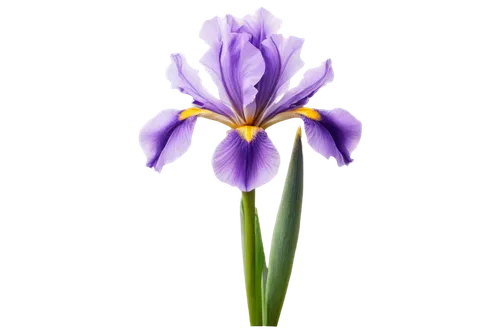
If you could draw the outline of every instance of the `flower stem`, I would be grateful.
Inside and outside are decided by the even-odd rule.
[[[262,326],[262,313],[261,282],[261,278],[256,276],[256,254],[255,219],[255,190],[248,192],[242,192],[243,218],[244,216],[243,227],[243,252],[245,280],[248,308],[251,326]]]

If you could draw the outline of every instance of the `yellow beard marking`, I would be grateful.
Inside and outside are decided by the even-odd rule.
[[[235,130],[237,130],[240,136],[248,142],[251,142],[258,132],[262,130],[262,128],[255,126],[241,126],[243,127],[239,127]]]
[[[193,116],[199,116],[205,114],[210,113],[210,111],[201,109],[199,108],[187,108],[186,110],[182,111],[180,115],[179,116],[179,120],[183,120]]]
[[[291,111],[297,113],[306,117],[313,120],[319,121],[321,118],[320,113],[315,110],[310,108],[302,107]]]
[[[208,110],[197,108],[188,108],[181,112],[179,116],[179,120],[183,120],[194,116],[198,116],[202,118],[207,120],[216,122],[230,128],[236,128],[236,125],[230,120],[222,115],[216,113]]]
[[[316,121],[320,120],[321,116],[319,112],[308,106],[306,106],[293,110],[280,113],[268,120],[264,123],[259,126],[266,130],[273,128],[271,127],[283,121],[287,121],[292,120],[296,118],[300,115]]]

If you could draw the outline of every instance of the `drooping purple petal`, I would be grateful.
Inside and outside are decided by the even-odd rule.
[[[160,173],[165,164],[172,163],[187,151],[190,146],[193,132],[197,117],[190,117],[184,120],[179,120],[179,114],[183,111],[173,110],[164,110],[146,123],[140,132],[139,139],[141,147],[147,158],[147,166],[153,168]]]
[[[208,52],[202,57],[201,62],[205,67],[218,87],[221,100],[227,104],[232,106],[242,120],[246,118],[248,122],[253,116],[252,112],[245,110],[246,106],[253,102],[257,93],[255,86],[262,76],[265,69],[265,64],[260,51],[249,42],[249,35],[245,33],[231,33],[227,36],[223,36],[223,40],[216,45],[210,48]]]
[[[329,59],[320,66],[316,68],[310,69],[304,74],[304,76],[299,85],[285,93],[285,94],[280,100],[265,111],[264,121],[265,121],[277,114],[288,110],[300,107],[306,104],[311,97],[324,85],[332,81],[334,75],[331,66],[331,60]]]
[[[172,88],[178,89],[183,93],[190,95],[195,100],[194,103],[195,104],[230,118],[234,116],[231,109],[213,96],[204,88],[198,75],[198,71],[189,66],[183,55],[179,54],[173,54],[171,57],[172,61],[171,65],[167,68],[166,75],[172,84]]]
[[[281,20],[277,18],[267,10],[263,8],[259,8],[253,15],[248,15],[244,17],[244,21],[243,25],[240,29],[240,31],[248,33],[252,36],[251,41],[255,47],[260,48],[261,43],[270,36],[277,33],[281,26]]]
[[[279,168],[280,158],[278,152],[264,130],[259,129],[255,134],[249,143],[237,130],[231,130],[223,141],[219,144],[214,153],[212,163],[215,174],[219,180],[233,186],[237,187],[242,191],[248,192],[270,181],[277,173]]]
[[[302,116],[308,141],[313,149],[328,159],[332,156],[337,160],[338,166],[347,165],[353,161],[350,155],[357,146],[360,140],[362,129],[361,122],[344,109],[336,109],[329,111],[317,110],[322,118],[318,121]]]
[[[282,35],[273,35],[262,42],[261,50],[266,66],[264,75],[257,85],[256,108],[260,112],[273,103],[275,98],[284,92],[288,87],[290,79],[301,69],[304,64],[300,57],[300,53],[304,40],[296,37],[291,36],[285,39]]]

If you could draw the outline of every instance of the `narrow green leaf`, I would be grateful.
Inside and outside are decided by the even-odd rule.
[[[282,308],[285,298],[288,285],[292,270],[293,263],[299,232],[303,190],[303,161],[301,137],[301,132],[299,127],[295,140],[286,180],[274,230],[273,235],[269,260],[269,267],[265,292],[265,301],[266,305],[264,321],[266,326],[277,326]]]
[[[260,222],[260,215],[256,203],[257,196],[255,189],[254,191],[241,193],[241,198],[239,206],[241,253],[241,260],[243,268],[243,283],[245,295],[245,299],[248,315],[248,323],[251,328],[262,328],[263,284],[263,277],[265,257],[265,246],[262,226]]]

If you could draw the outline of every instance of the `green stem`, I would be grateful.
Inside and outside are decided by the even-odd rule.
[[[262,326],[262,314],[261,281],[260,277],[256,276],[256,254],[255,223],[255,190],[248,192],[242,192],[242,199],[244,216],[243,233],[244,234],[243,243],[245,281],[250,322],[250,326]]]

